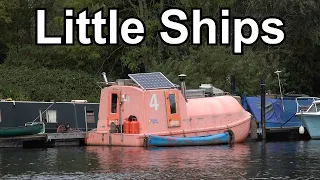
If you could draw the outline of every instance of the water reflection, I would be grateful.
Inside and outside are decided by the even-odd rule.
[[[89,172],[96,163],[96,161],[91,161],[92,159],[84,154],[84,149],[78,148],[66,148],[52,149],[54,148],[46,149],[24,149],[16,148],[12,149],[6,148],[4,149],[0,149],[0,174],[3,175],[12,174],[10,175],[26,174],[49,173],[64,173],[85,172]]]
[[[97,170],[98,172],[103,173],[115,172],[120,173],[149,173],[151,177],[166,178],[173,177],[171,178],[211,177],[223,177],[226,173],[233,177],[239,177],[246,173],[246,162],[248,161],[250,152],[248,145],[238,144],[231,148],[228,146],[217,146],[195,147],[167,148],[153,148],[147,150],[143,148],[113,147],[86,147],[87,154],[95,154],[100,165]]]
[[[180,147],[182,148],[154,148],[148,149],[132,147],[82,147],[39,149],[0,149],[0,176],[4,179],[12,178],[21,179],[129,179],[254,179],[258,178],[275,179],[312,179],[320,177],[319,169],[320,151],[320,141],[300,141],[296,142],[279,142],[236,144],[232,147],[226,146]]]
[[[250,159],[248,171],[248,177],[255,178],[289,179],[314,179],[315,177],[319,177],[320,174],[317,169],[319,169],[320,151],[319,147],[320,145],[320,141],[298,141],[296,142],[270,142],[265,144],[261,143],[257,143],[252,150],[252,154],[250,155]]]

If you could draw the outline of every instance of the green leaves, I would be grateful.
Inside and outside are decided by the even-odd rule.
[[[237,94],[241,94],[245,91],[250,95],[259,94],[259,82],[261,77],[266,78],[266,89],[278,93],[278,86],[277,77],[274,73],[277,69],[282,70],[281,77],[285,92],[294,91],[317,96],[320,92],[319,78],[320,62],[320,2],[316,0],[301,1],[297,0],[280,1],[272,0],[268,1],[246,0],[242,1],[228,0],[175,0],[160,0],[156,1],[136,0],[26,0],[13,0],[11,1],[0,1],[0,21],[2,25],[0,29],[1,38],[0,55],[0,70],[4,76],[0,78],[0,96],[26,100],[52,100],[91,99],[95,101],[99,99],[99,89],[95,84],[96,78],[100,78],[100,72],[106,71],[109,79],[126,78],[128,73],[144,72],[143,65],[146,71],[162,71],[169,79],[178,84],[178,76],[181,72],[187,75],[187,88],[197,88],[202,83],[211,83],[215,86],[229,92],[229,76],[234,73],[236,80]],[[217,27],[219,27],[220,8],[227,7],[231,9],[231,16],[251,16],[260,21],[263,17],[274,16],[281,17],[285,23],[286,40],[283,44],[275,47],[268,46],[259,42],[253,46],[245,47],[244,56],[236,56],[232,54],[232,47],[212,46],[206,46],[207,31],[203,29],[202,38],[203,46],[193,46],[188,43],[174,47],[163,44],[158,35],[158,31],[163,29],[160,19],[160,15],[163,9],[177,7],[185,10],[190,17],[191,8],[202,8],[204,16],[209,16],[217,20]],[[108,15],[107,8],[119,8],[119,22],[128,17],[139,17],[144,23],[147,31],[145,40],[140,46],[128,46],[120,41],[119,45],[105,46],[82,46],[77,43],[73,46],[35,46],[35,8],[47,8],[47,24],[48,34],[62,35],[64,26],[64,8],[75,8],[75,13],[87,7],[91,16],[93,12],[104,7],[104,17]],[[190,28],[191,22],[186,23]]]
[[[179,83],[178,74],[183,73],[187,75],[186,83],[189,88],[198,88],[203,83],[210,83],[219,88],[229,91],[230,87],[229,80],[230,75],[234,74],[236,78],[237,92],[241,95],[245,90],[247,93],[254,94],[259,93],[259,81],[263,74],[268,74],[273,73],[273,69],[268,67],[265,63],[265,58],[261,55],[256,54],[251,50],[247,48],[244,56],[233,56],[231,48],[226,47],[208,46],[202,46],[198,48],[190,47],[184,56],[173,56],[169,61],[161,62],[152,69],[152,71],[161,71],[177,84]],[[175,48],[168,48],[169,51],[175,51]],[[275,77],[268,77],[267,80],[268,81]]]
[[[96,83],[99,80],[93,76],[80,71],[56,70],[50,70],[45,68],[31,69],[23,66],[17,67],[0,65],[0,72],[2,75],[0,79],[0,98],[7,98],[11,97],[15,100],[25,100],[48,101],[54,100],[56,101],[60,101],[64,100],[69,101],[73,99],[86,99],[91,102],[99,102],[100,89]]]

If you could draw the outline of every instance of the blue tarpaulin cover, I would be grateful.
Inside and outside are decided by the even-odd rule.
[[[294,127],[299,126],[301,125],[301,121],[295,117],[295,114],[297,110],[297,105],[295,99],[296,98],[285,98],[283,99],[284,111],[283,110],[282,102],[280,98],[266,98],[266,127]],[[246,97],[246,95],[244,95],[242,100],[242,104],[244,108],[245,109],[252,114],[254,119],[256,119],[260,124],[261,120],[261,97]],[[311,105],[312,101],[311,99],[307,100],[303,100],[303,102],[299,101],[300,104],[307,105]]]

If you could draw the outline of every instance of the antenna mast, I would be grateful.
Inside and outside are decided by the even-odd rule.
[[[285,111],[284,106],[283,100],[283,96],[282,91],[280,77],[280,73],[283,72],[278,70],[275,72],[273,72],[277,74],[280,91],[280,93],[282,104],[283,113]]]

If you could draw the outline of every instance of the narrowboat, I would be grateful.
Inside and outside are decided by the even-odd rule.
[[[2,100],[0,103],[0,128],[15,128],[23,126],[31,122],[44,122],[45,132],[48,133],[53,133],[57,131],[57,127],[61,124],[69,124],[71,128],[78,129],[83,131],[87,129],[90,130],[96,128],[99,110],[99,103],[89,103],[85,100],[74,100],[71,102],[44,102],[24,101]]]
[[[97,128],[88,132],[85,141],[86,145],[127,146],[164,146],[168,145],[172,146],[185,145],[207,145],[233,143],[240,143],[244,141],[249,134],[251,115],[249,112],[245,111],[237,99],[229,95],[224,94],[217,96],[213,96],[211,91],[214,87],[206,86],[209,88],[201,89],[198,92],[204,92],[204,96],[193,97],[187,96],[188,92],[185,85],[186,74],[179,75],[181,86],[179,87],[171,82],[160,72],[154,72],[152,73],[147,73],[129,74],[130,79],[119,79],[115,82],[108,82],[104,72],[105,87],[101,90],[99,112],[99,119],[97,123]]]

